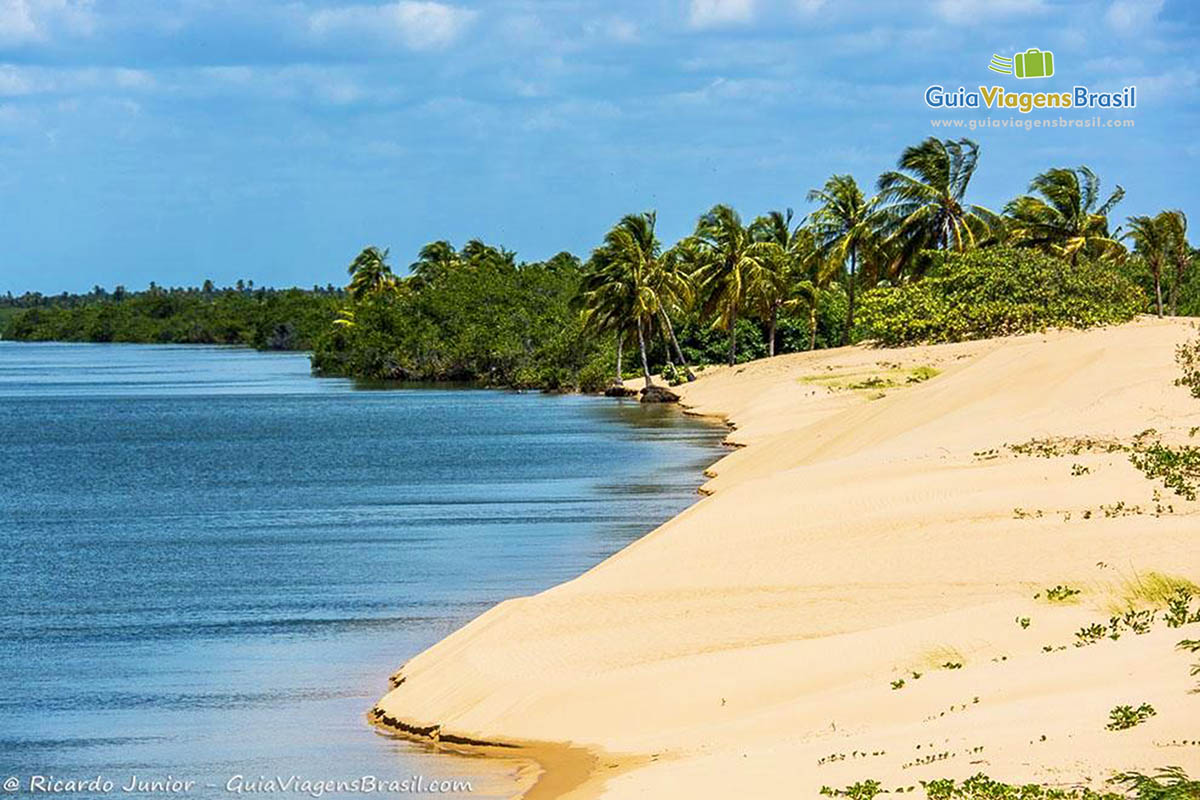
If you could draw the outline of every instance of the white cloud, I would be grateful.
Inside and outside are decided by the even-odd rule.
[[[1044,0],[938,0],[936,7],[937,13],[948,22],[959,24],[970,24],[999,19],[1039,14],[1047,10]]]
[[[755,0],[690,0],[688,22],[693,28],[708,28],[749,23],[753,19],[755,12]]]
[[[1145,28],[1156,19],[1163,6],[1163,0],[1115,0],[1108,9],[1105,15],[1105,20],[1109,26],[1119,33],[1135,33]]]
[[[817,15],[827,4],[827,0],[795,0],[795,7],[802,15]]]
[[[86,35],[91,33],[95,25],[91,0],[0,0],[0,45],[16,45],[48,41],[56,30],[62,30],[75,35]]]
[[[318,10],[309,16],[309,30],[320,38],[343,36],[364,36],[379,39],[415,50],[433,50],[445,48],[457,40],[477,15],[476,11],[427,0],[402,0],[379,6],[358,5]]]

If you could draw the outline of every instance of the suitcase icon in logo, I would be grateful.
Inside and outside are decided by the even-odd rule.
[[[1014,73],[1016,77],[1022,79],[1051,77],[1054,73],[1054,64],[1053,53],[1049,51],[1042,51],[1036,48],[1031,48],[1023,53],[1017,53],[1014,58]]]

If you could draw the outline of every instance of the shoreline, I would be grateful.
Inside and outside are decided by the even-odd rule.
[[[603,784],[603,779],[624,770],[632,768],[633,764],[586,748],[563,743],[531,741],[485,742],[449,733],[432,736],[418,732],[420,728],[395,720],[381,720],[374,709],[366,715],[367,723],[381,735],[401,739],[421,745],[434,753],[450,753],[460,756],[477,757],[528,764],[517,769],[518,786],[512,800],[551,800],[567,796],[586,787],[597,789]]]
[[[840,786],[879,776],[891,781],[964,776],[988,766],[998,779],[1053,783],[1172,763],[1200,772],[1200,750],[1157,754],[1156,741],[1183,740],[1188,716],[1171,697],[1186,696],[1186,668],[1179,656],[1143,651],[1168,644],[1162,633],[1057,657],[1075,677],[1064,682],[1040,639],[1067,639],[1145,575],[1200,577],[1200,559],[1188,543],[1195,507],[1176,498],[1172,512],[1149,515],[1132,498],[1159,491],[1121,458],[1075,456],[1076,463],[978,455],[989,447],[1050,435],[1131,437],[1151,421],[1186,430],[1200,414],[1174,385],[1173,344],[1192,332],[1189,325],[1143,318],[1129,325],[895,350],[835,349],[704,370],[696,382],[678,387],[682,414],[724,423],[730,450],[707,467],[700,500],[580,576],[534,596],[503,602],[404,665],[402,681],[379,703],[380,712],[411,720],[441,720],[444,727],[405,723],[459,739],[523,744],[543,773],[523,797],[728,796],[729,791],[776,791],[783,781]],[[1160,712],[1147,731],[1116,740],[1104,731],[1102,716],[1122,698],[1130,665],[1144,663],[1138,684]],[[1129,511],[1083,526],[1078,511],[1013,515],[1015,500],[1045,504],[1122,502]],[[945,729],[947,751],[905,758],[921,720]],[[1055,582],[1081,587],[1083,600],[1053,608],[1035,598]],[[1054,711],[1043,724],[1025,697],[1030,690]],[[973,695],[987,722],[963,722]],[[863,766],[829,757],[852,750],[871,761]],[[1013,618],[1035,618],[1037,634],[1024,634]],[[589,751],[588,758],[556,759],[561,748]],[[1022,543],[1001,553],[988,545],[991,540]],[[1005,414],[981,425],[980,408]],[[854,486],[873,487],[867,503]],[[975,533],[964,539],[960,519]]]
[[[518,769],[518,788],[510,800],[552,800],[569,797],[583,800],[598,797],[605,782],[625,772],[656,760],[658,755],[645,757],[615,754],[566,742],[513,739],[486,740],[446,730],[436,723],[420,724],[390,717],[377,704],[363,715],[367,723],[378,735],[396,738],[422,746],[431,752],[529,763],[533,769]],[[683,400],[668,405],[683,416],[726,431],[719,445],[725,451],[700,471],[704,479],[712,478],[711,469],[733,451],[746,445],[728,440],[737,427],[721,413],[696,411]],[[471,386],[480,390],[524,393],[531,391],[549,395],[572,394],[588,397],[602,397],[602,394]],[[403,666],[388,677],[388,687],[395,690],[405,682]],[[693,507],[710,494],[701,483],[696,489],[696,500],[676,515]],[[625,549],[651,533],[652,529],[624,545]],[[626,380],[626,385],[640,381],[636,378]]]
[[[605,781],[657,759],[657,755],[645,757],[612,754],[567,742],[509,739],[487,741],[445,730],[436,723],[422,725],[387,716],[377,704],[364,715],[367,724],[380,735],[397,738],[423,746],[431,751],[510,761],[527,761],[534,767],[527,786],[520,782],[511,800],[555,800],[568,797],[584,800],[598,797]],[[726,430],[719,445],[726,451],[740,449],[745,445],[728,440],[737,427],[724,415],[716,412],[697,412],[682,399],[670,405],[681,415]],[[394,690],[405,682],[402,667],[387,678],[389,687]],[[705,479],[712,478],[712,468],[731,454],[724,452],[700,472]],[[693,507],[711,493],[702,484],[696,488],[697,500],[679,513]],[[654,531],[652,529],[623,547],[627,548]],[[590,393],[573,392],[582,396],[603,396]],[[626,385],[642,379],[628,379]],[[497,389],[501,391],[528,391],[509,389]]]

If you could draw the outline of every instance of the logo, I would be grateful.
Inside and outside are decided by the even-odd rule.
[[[1054,75],[1054,57],[1052,51],[1043,51],[1036,48],[1031,48],[1023,53],[1018,53],[1011,58],[993,54],[988,68],[992,71],[1003,74],[1013,75],[1019,79],[1046,78]]]
[[[1010,91],[999,85],[981,85],[973,90],[961,85],[955,89],[934,83],[926,89],[924,96],[926,106],[935,109],[969,109],[1014,110],[1022,114],[1063,109],[1132,109],[1137,107],[1136,86],[1126,86],[1117,91],[1094,91],[1087,86],[1075,85],[1068,91]],[[1010,57],[993,54],[987,68],[992,72],[1023,79],[1048,78],[1055,76],[1054,54],[1034,47]]]

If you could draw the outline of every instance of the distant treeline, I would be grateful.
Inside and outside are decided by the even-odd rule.
[[[1051,168],[1033,177],[1026,190],[997,212],[969,202],[968,192],[980,155],[975,141],[929,139],[903,150],[895,169],[879,176],[870,195],[849,175],[837,174],[805,195],[814,208],[798,219],[788,208],[745,219],[732,207],[718,204],[699,216],[693,232],[671,245],[658,239],[655,212],[628,214],[609,229],[585,260],[565,252],[541,262],[519,262],[514,252],[473,239],[459,248],[444,240],[428,243],[403,273],[392,272],[388,250],[366,246],[350,264],[347,289],[263,290],[247,282],[231,288],[165,289],[42,297],[0,298],[4,339],[214,343],[311,350],[315,373],[371,379],[472,381],[491,386],[599,390],[631,375],[674,382],[691,379],[693,365],[746,360],[867,340],[887,345],[951,341],[1040,330],[1117,323],[1147,311],[1160,315],[1200,315],[1200,271],[1188,235],[1187,217],[1179,209],[1116,220],[1124,189],[1102,192],[1100,180],[1087,166]]]
[[[253,282],[239,281],[236,287],[217,288],[209,280],[200,288],[162,288],[153,283],[146,290],[131,292],[120,286],[110,292],[98,286],[86,294],[43,295],[35,293],[0,298],[0,321],[3,339],[34,341],[63,341],[245,345],[261,349],[310,350],[319,335],[328,329],[344,301],[344,290],[333,287],[315,287],[311,290],[253,288]]]

